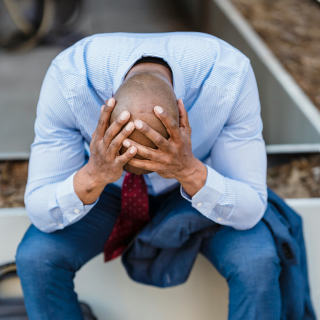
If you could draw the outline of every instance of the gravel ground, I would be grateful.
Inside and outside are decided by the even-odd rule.
[[[263,39],[297,82],[317,107],[320,109],[320,3],[315,0],[231,0],[237,8],[250,23],[256,31]]]
[[[285,198],[301,198],[320,197],[320,155],[313,155],[308,158],[304,157],[297,159],[285,164],[276,166],[268,169],[267,176],[267,182],[268,186],[282,197]],[[24,206],[23,200],[26,182],[27,183],[28,161],[5,161],[0,163],[0,207],[20,207]]]

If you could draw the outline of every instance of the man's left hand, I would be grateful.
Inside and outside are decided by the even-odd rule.
[[[172,179],[176,179],[191,197],[199,191],[204,186],[207,175],[207,168],[201,161],[194,157],[192,150],[191,137],[191,128],[188,119],[188,115],[181,99],[178,100],[179,118],[179,125],[173,117],[162,108],[157,105],[154,109],[156,116],[161,120],[170,136],[168,140],[161,135],[144,122],[140,120],[135,120],[135,128],[149,138],[159,149],[154,149],[143,146],[127,138],[122,144],[126,147],[133,145],[137,147],[137,153],[148,160],[131,159],[128,163],[133,166],[143,169],[156,172],[163,178]]]

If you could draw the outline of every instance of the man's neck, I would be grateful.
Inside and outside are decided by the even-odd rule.
[[[148,62],[144,62],[146,63],[141,63],[132,67],[129,71],[126,76],[126,79],[136,74],[143,72],[149,72],[156,73],[163,77],[172,87],[173,85],[173,81],[171,72],[168,68],[163,65],[156,63]]]

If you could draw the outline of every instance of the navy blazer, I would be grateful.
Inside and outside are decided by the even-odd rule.
[[[122,261],[130,277],[138,282],[159,287],[168,287],[181,284],[187,280],[201,246],[203,239],[213,235],[217,224],[192,210],[183,213],[183,220],[174,210],[171,212],[164,212],[156,215],[153,219],[136,237],[131,243],[122,256]],[[282,302],[282,320],[309,320],[316,319],[311,302],[309,290],[305,249],[302,230],[302,218],[288,206],[282,199],[268,188],[268,206],[263,217],[263,221],[269,228],[274,238],[278,255],[281,261],[282,270],[279,278]]]

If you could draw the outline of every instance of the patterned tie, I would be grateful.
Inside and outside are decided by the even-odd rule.
[[[128,172],[125,176],[122,187],[122,200],[121,211],[109,238],[104,247],[104,252],[105,262],[106,262],[115,258],[122,254],[131,241],[135,236],[150,220],[147,187],[144,179],[142,175],[136,175]]]

